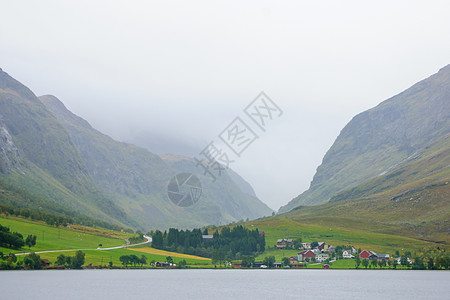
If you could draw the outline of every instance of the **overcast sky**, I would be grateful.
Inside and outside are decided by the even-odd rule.
[[[155,152],[196,155],[228,125],[263,90],[285,113],[268,124],[266,133],[258,132],[259,137],[231,166],[253,186],[258,196],[273,209],[277,209],[308,188],[317,167],[342,128],[356,114],[372,107],[434,73],[450,62],[450,1],[162,1],[64,1],[58,0],[22,1],[2,1],[0,23],[0,67],[33,90],[38,95],[53,94],[63,101],[69,109],[89,121],[94,127],[116,139],[144,146]]]

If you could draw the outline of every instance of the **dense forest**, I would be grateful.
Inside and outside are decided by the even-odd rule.
[[[214,232],[213,236],[203,237],[208,234],[206,228],[203,232],[199,229],[187,230],[180,230],[172,228],[167,231],[162,232],[158,230],[153,234],[152,247],[159,249],[200,256],[207,257],[219,262],[224,260],[239,259],[243,256],[248,255],[256,255],[265,251],[265,237],[260,235],[258,229],[250,230],[240,225],[232,228],[225,227],[220,231]]]

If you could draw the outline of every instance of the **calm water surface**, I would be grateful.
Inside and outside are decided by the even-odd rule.
[[[0,271],[0,299],[60,299],[64,300],[77,299],[178,299],[296,299],[308,297],[312,299],[450,299],[450,271],[344,270],[79,270],[81,271]]]

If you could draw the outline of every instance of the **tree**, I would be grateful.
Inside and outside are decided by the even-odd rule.
[[[450,263],[450,255],[446,254],[442,256],[436,258],[436,267],[438,268],[449,269]]]
[[[294,240],[294,247],[295,249],[299,249],[301,246],[302,242],[302,238],[300,237]]]
[[[145,255],[142,255],[140,259],[140,263],[142,267],[144,265],[147,264],[147,259]]]
[[[360,264],[361,264],[361,260],[358,255],[355,260],[356,269],[358,269]]]
[[[127,255],[121,255],[119,259],[124,267],[127,267],[128,264],[130,264],[130,260],[131,260],[129,256]]]
[[[364,259],[362,260],[362,264],[367,270],[367,268],[369,265],[369,260],[368,259]]]
[[[156,230],[156,231],[152,237],[152,247],[158,249],[163,249],[163,243],[164,241],[162,232],[158,230]]]
[[[382,260],[378,261],[378,265],[380,269],[385,266],[386,266],[386,260],[384,259],[380,259]]]
[[[185,259],[184,259],[180,261],[179,260],[177,267],[178,268],[182,269],[185,268],[186,268],[187,263]]]
[[[392,264],[393,265],[393,269],[396,269],[398,265],[398,261],[396,260],[394,260]]]
[[[17,258],[15,254],[13,253],[9,253],[8,257],[8,261],[12,263],[16,263],[17,262]]]
[[[71,267],[74,269],[81,269],[82,266],[85,262],[85,252],[84,254],[81,250],[77,251],[74,257],[72,257],[71,263]]]
[[[170,264],[173,264],[173,258],[171,256],[167,256],[166,258],[166,262]]]
[[[406,255],[402,255],[400,258],[400,263],[401,265],[409,267],[410,265],[408,257]]]
[[[282,261],[283,266],[287,266],[291,264],[290,263],[289,258],[285,257],[284,258],[283,256]]]
[[[273,256],[266,256],[263,261],[263,264],[270,268],[272,268],[275,262],[275,257]]]
[[[66,265],[70,267],[72,266],[72,262],[73,258],[72,256],[66,256]]]
[[[212,260],[213,264],[218,263],[220,267],[225,259],[225,255],[223,250],[222,249],[218,249],[213,251]]]
[[[66,265],[67,261],[67,259],[65,255],[62,254],[58,256],[56,262],[57,265],[62,265],[60,266]]]
[[[428,270],[433,270],[437,268],[434,265],[434,260],[431,256],[428,260],[427,265]]]
[[[342,259],[343,253],[344,249],[345,250],[344,246],[340,245],[339,245],[335,247],[335,252],[336,256],[338,259]]]
[[[130,255],[130,257],[129,255],[130,261],[133,265],[135,268],[137,264],[140,264],[140,260],[139,257],[133,254],[134,255]]]
[[[377,258],[373,258],[371,261],[371,267],[372,267],[376,268],[378,264]]]
[[[25,266],[26,266],[31,269],[41,269],[41,257],[33,252],[28,255],[25,256],[23,261],[24,261]]]
[[[317,241],[313,241],[311,244],[311,248],[313,249],[318,246],[318,242]]]
[[[36,241],[37,237],[34,235],[28,235],[25,241],[25,243],[30,249],[31,247],[36,245]]]
[[[5,247],[14,249],[18,249],[25,245],[25,242],[23,238],[22,234],[15,232],[10,232],[10,231],[9,227],[7,227],[0,225],[0,246],[4,246]]]
[[[244,267],[252,267],[253,263],[254,265],[255,257],[251,256],[242,256],[241,266],[242,265]]]

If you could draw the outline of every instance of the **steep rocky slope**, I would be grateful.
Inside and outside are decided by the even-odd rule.
[[[314,177],[309,189],[281,208],[279,212],[286,212],[300,205],[313,205],[327,202],[338,193],[396,169],[398,165],[412,157],[419,151],[450,132],[450,65],[443,68],[436,74],[418,83],[401,93],[381,103],[376,107],[357,115],[347,124],[325,156]]]

